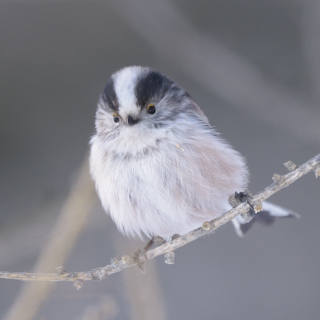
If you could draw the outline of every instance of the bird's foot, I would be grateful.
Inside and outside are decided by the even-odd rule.
[[[147,258],[146,255],[147,251],[154,245],[157,247],[165,243],[166,242],[162,237],[158,236],[154,237],[146,244],[146,246],[142,249],[140,249],[140,248],[134,252],[132,256],[134,261],[138,264],[137,265],[141,271],[142,273],[146,273],[146,261],[143,259],[140,258],[144,257],[142,258]]]
[[[250,202],[250,201],[252,198],[251,194],[247,192],[235,192],[235,196],[234,194],[235,199],[236,199],[240,202],[242,202],[240,203],[246,202],[250,205],[253,205]]]
[[[142,273],[146,273],[146,261],[143,259],[140,258],[146,258],[146,250],[144,249],[140,249],[139,247],[139,249],[135,251],[132,255],[132,257],[135,263],[137,263],[138,268],[139,268]]]
[[[147,252],[154,244],[156,247],[160,246],[166,242],[163,238],[159,236],[156,236],[152,238],[146,245],[143,250],[145,251],[143,252]]]
[[[163,238],[159,236],[157,236],[153,238],[153,241],[156,247],[158,247],[167,242],[166,241],[164,238]]]
[[[243,192],[235,192],[234,197],[239,203],[246,203],[248,204],[250,208],[248,212],[243,214],[241,214],[242,218],[247,222],[248,222],[253,218],[255,214],[255,210],[252,201],[252,194],[247,191]]]

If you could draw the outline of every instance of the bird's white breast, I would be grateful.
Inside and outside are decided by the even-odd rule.
[[[220,215],[228,206],[228,197],[235,191],[243,190],[246,183],[246,168],[242,157],[228,145],[218,138],[206,131],[198,130],[194,131],[182,122],[177,128],[156,130],[156,136],[149,136],[139,127],[128,128],[128,132],[122,131],[123,136],[107,143],[97,135],[92,138],[91,142],[92,146],[90,159],[92,175],[103,206],[123,233],[133,236],[141,236],[146,235],[150,237],[157,235],[168,238],[174,234],[183,234],[200,226],[202,222]]]

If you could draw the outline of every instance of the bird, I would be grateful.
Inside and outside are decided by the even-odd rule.
[[[160,237],[168,241],[175,235],[183,235],[201,226],[204,221],[208,221],[220,216],[231,208],[228,198],[239,191],[243,196],[248,187],[249,175],[245,158],[226,141],[222,137],[210,123],[207,117],[190,95],[177,83],[161,73],[147,67],[137,66],[130,66],[121,69],[112,75],[99,98],[95,119],[96,131],[90,141],[90,171],[98,194],[104,209],[112,218],[120,232],[129,237],[149,238]],[[250,228],[255,220],[268,226],[274,222],[275,217],[299,217],[294,212],[268,202],[264,202],[264,211],[258,214],[253,214],[249,222],[240,216],[232,220],[233,224],[238,235],[243,236]]]

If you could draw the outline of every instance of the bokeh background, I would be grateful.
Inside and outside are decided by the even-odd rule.
[[[251,174],[250,191],[257,192],[269,185],[273,174],[287,172],[282,164],[290,159],[299,165],[320,152],[320,1],[283,0],[243,1],[236,0],[194,1],[189,0],[39,1],[0,1],[0,271],[31,271],[41,253],[45,250],[61,208],[77,178],[78,170],[85,158],[90,137],[94,132],[94,115],[99,94],[112,73],[122,67],[130,65],[147,65],[162,72],[178,82],[187,90],[208,116],[212,125],[247,159]],[[139,268],[131,268],[99,282],[86,282],[79,292],[69,283],[57,283],[31,319],[262,319],[320,319],[320,236],[319,181],[310,173],[269,200],[302,214],[301,220],[280,220],[271,228],[255,226],[245,238],[239,239],[229,223],[213,235],[200,239],[176,251],[175,265],[167,266],[161,256],[147,265],[147,275],[141,275]],[[72,251],[63,265],[70,271],[83,271],[109,264],[110,258],[127,254],[143,244],[125,241],[97,202],[90,213]],[[0,279],[0,317],[6,320],[24,284],[17,281]]]

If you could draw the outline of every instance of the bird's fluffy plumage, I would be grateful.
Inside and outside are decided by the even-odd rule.
[[[228,197],[236,191],[246,190],[248,173],[243,157],[221,138],[210,125],[205,115],[189,95],[177,84],[161,74],[146,68],[134,66],[125,68],[115,73],[107,84],[100,98],[96,115],[96,133],[91,140],[90,170],[96,184],[96,188],[104,208],[110,215],[121,232],[129,236],[150,237],[159,235],[167,239],[174,234],[183,234],[200,226],[204,221],[213,219],[229,209]],[[155,114],[149,114],[146,109],[150,103],[156,107]],[[130,115],[137,123],[132,126],[127,122]],[[115,122],[114,117],[119,119]]]

